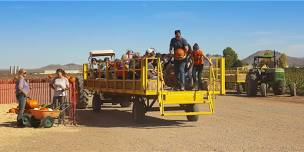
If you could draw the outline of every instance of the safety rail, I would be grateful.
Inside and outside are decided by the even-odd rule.
[[[208,89],[207,90],[193,91],[163,91],[159,93],[160,97],[159,96],[160,114],[162,116],[182,116],[203,115],[210,115],[214,113],[214,105],[215,95],[217,94],[215,90],[216,89],[215,84],[216,86],[216,74],[215,74],[213,65],[209,67],[210,74],[209,81],[210,81],[209,86],[214,86],[212,87],[208,87]],[[173,105],[179,104],[179,105],[200,104],[208,104],[209,111],[205,111],[185,112],[166,112],[165,109],[165,105],[171,105],[169,104],[175,104]],[[194,100],[189,100],[189,99],[193,99]]]
[[[93,89],[97,88],[101,91],[106,92],[114,92],[121,93],[123,92],[128,93],[154,95],[157,93],[157,87],[159,87],[161,71],[157,68],[161,66],[159,58],[145,58],[143,59],[135,59],[130,61],[131,64],[127,63],[123,61],[112,61],[104,62],[105,67],[103,71],[99,66],[98,73],[98,77],[88,79],[88,75],[92,75],[92,70],[88,69],[88,64],[84,64],[83,67],[84,75],[83,80],[84,78],[84,86]],[[153,69],[149,69],[148,66],[149,62],[153,62],[156,61],[156,69],[158,70]],[[150,78],[148,72],[151,71],[157,72]],[[105,77],[100,77],[102,74],[99,73],[105,73]]]
[[[248,68],[246,67],[239,67],[232,69],[228,69],[225,71],[226,75],[226,82],[229,83],[245,83],[247,72],[248,74]]]
[[[100,62],[97,72],[98,72],[98,77],[93,77],[92,70],[88,68],[88,64],[83,64],[84,78],[84,85],[89,89],[98,89],[105,92],[129,93],[140,94],[153,95],[157,94],[156,89],[162,85],[166,85],[164,83],[160,85],[160,79],[163,81],[164,79],[162,71],[157,68],[162,66],[159,58],[144,58],[142,59],[133,59],[128,62],[124,61],[116,61]],[[225,80],[225,70],[223,66],[225,63],[223,58],[217,58],[211,58],[211,60],[214,64],[212,68],[214,72],[215,78],[214,78],[217,82],[215,87],[217,88],[216,93],[219,94],[225,94],[225,86],[224,88]],[[155,69],[149,69],[148,66],[149,62],[155,62]],[[204,70],[204,73],[209,73],[207,77],[211,78],[211,68],[207,67],[209,71]],[[149,72],[154,70],[155,73],[154,77],[149,78]],[[99,67],[103,65],[106,67]],[[88,76],[90,77],[88,80]]]

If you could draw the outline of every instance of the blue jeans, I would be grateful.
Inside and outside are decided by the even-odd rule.
[[[193,65],[192,73],[193,81],[194,86],[198,86],[199,89],[202,89],[202,83],[201,78],[202,80],[202,74],[204,65],[202,64],[200,65]]]
[[[25,95],[21,93],[17,93],[16,96],[19,106],[19,111],[17,117],[17,122],[23,121],[22,120],[22,116],[23,118],[26,102],[26,97]]]
[[[65,104],[67,104],[66,101],[66,97],[64,96],[54,96],[53,99],[52,107],[53,109],[60,108],[58,109],[62,111],[59,116],[59,123],[64,123],[64,119],[66,110],[63,109],[65,109],[67,105]]]
[[[186,59],[182,60],[174,60],[174,67],[175,75],[180,85],[180,88],[184,88],[185,86],[185,68],[187,61]]]

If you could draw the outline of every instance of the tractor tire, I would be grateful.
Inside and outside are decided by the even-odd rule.
[[[93,112],[97,112],[101,111],[101,107],[102,103],[100,97],[100,95],[96,93],[93,95],[92,107],[93,111]]]
[[[267,95],[267,84],[266,83],[262,83],[260,86],[261,95],[262,97],[266,97]]]
[[[145,109],[145,105],[144,100],[141,100],[141,98],[136,98],[133,104],[132,113],[132,118],[134,122],[139,123],[143,123],[145,118],[145,114],[146,110]]]
[[[199,110],[199,108],[197,104],[190,104],[185,106],[185,111],[188,112],[198,112]],[[199,115],[187,115],[187,120],[190,121],[198,121],[199,119]]]
[[[121,107],[125,108],[126,107],[130,107],[132,103],[128,101],[124,102],[122,102],[120,103]]]
[[[296,85],[293,81],[292,83],[290,83],[289,87],[291,96],[296,96],[297,94],[296,89]]]
[[[257,76],[254,74],[249,74],[248,76],[247,74],[246,83],[246,90],[247,96],[256,96],[257,92],[257,88],[258,86],[257,80],[256,82]]]
[[[77,109],[86,109],[89,105],[89,107],[92,106],[92,97],[91,97],[92,95],[89,90],[83,88],[83,79],[81,78],[77,78],[77,82],[76,80],[77,86],[76,84],[78,94],[78,98],[76,106],[77,106]]]
[[[41,120],[39,120],[35,118],[34,118],[32,115],[31,120],[30,122],[32,127],[36,128],[40,127],[41,123]]]
[[[45,128],[51,128],[52,127],[54,123],[54,119],[48,116],[48,117],[45,118],[41,120],[41,125]]]
[[[272,88],[275,95],[283,95],[285,92],[285,86],[286,88],[285,83],[284,81],[278,81],[273,88]]]

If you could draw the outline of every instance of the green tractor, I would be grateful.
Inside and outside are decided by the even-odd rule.
[[[281,95],[285,93],[287,87],[285,77],[285,72],[284,68],[279,68],[278,66],[278,62],[276,59],[276,53],[277,52],[273,51],[273,54],[269,54],[260,56],[255,56],[254,59],[253,68],[249,70],[249,71],[246,77],[246,90],[247,96],[256,96],[258,91],[260,91],[261,95],[261,96],[266,97],[270,87],[271,88],[272,88],[274,94],[277,95]],[[291,96],[296,96],[296,87],[295,83],[290,83],[289,86]],[[268,61],[268,63],[266,62],[264,61]]]

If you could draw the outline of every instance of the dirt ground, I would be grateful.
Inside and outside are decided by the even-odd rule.
[[[48,129],[20,128],[14,128],[14,123],[15,115],[6,113],[7,110],[15,105],[0,105],[0,151],[142,151],[170,151],[174,152],[185,151],[274,151],[304,151],[304,97],[288,97],[284,96],[278,97],[271,96],[266,98],[256,97],[251,98],[228,95],[226,96],[218,96],[215,105],[215,114],[211,116],[201,116],[199,122],[188,122],[185,117],[163,117],[159,116],[159,111],[155,111],[147,113],[146,124],[137,125],[130,120],[131,114],[130,108],[105,108],[101,113],[94,113],[89,110],[82,110],[78,111],[78,126],[61,126]]]

